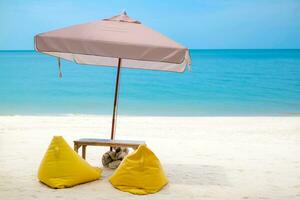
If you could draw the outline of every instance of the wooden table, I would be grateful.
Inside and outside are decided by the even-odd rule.
[[[135,149],[137,149],[141,144],[145,144],[145,141],[141,141],[123,140],[119,140],[103,139],[85,138],[81,138],[83,139],[75,140],[74,143],[74,149],[78,154],[78,150],[81,146],[82,148],[82,158],[85,159],[86,157],[86,147],[89,146],[100,146],[119,147],[129,147]]]

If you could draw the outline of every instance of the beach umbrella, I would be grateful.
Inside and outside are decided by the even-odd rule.
[[[125,11],[122,14],[105,19],[83,24],[73,26],[56,30],[39,34],[35,36],[35,50],[42,53],[57,57],[61,77],[61,69],[60,59],[68,60],[80,64],[117,67],[115,92],[114,99],[112,119],[111,137],[112,141],[115,137],[118,94],[120,72],[123,67],[129,68],[166,71],[173,72],[184,72],[186,68],[191,62],[188,49],[165,36],[145,26],[140,22],[129,17]]]

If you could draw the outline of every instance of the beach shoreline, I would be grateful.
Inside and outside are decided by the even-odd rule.
[[[49,189],[37,180],[37,170],[40,162],[51,140],[54,135],[62,135],[71,147],[73,140],[84,137],[99,138],[110,138],[111,116],[89,115],[76,115],[49,116],[45,115],[37,116],[24,116],[20,115],[12,116],[0,116],[0,195],[8,199],[123,199],[139,199],[143,198],[156,199],[300,199],[300,117],[296,116],[256,117],[251,116],[241,117],[187,117],[137,116],[119,116],[117,122],[116,139],[145,140],[149,148],[153,150],[160,160],[169,179],[170,183],[162,190],[154,195],[144,196],[136,196],[118,191],[109,184],[108,179],[113,170],[104,170],[103,176],[100,180],[66,189],[58,190]],[[94,166],[100,166],[101,155],[109,149],[101,147],[88,147],[86,160]]]

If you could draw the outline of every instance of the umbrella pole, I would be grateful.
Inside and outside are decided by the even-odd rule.
[[[121,58],[118,58],[118,64],[116,80],[115,90],[114,101],[113,113],[112,120],[111,136],[111,140],[114,140],[115,138],[116,122],[117,109],[118,99],[119,82],[121,66]],[[112,146],[111,149],[112,151]]]

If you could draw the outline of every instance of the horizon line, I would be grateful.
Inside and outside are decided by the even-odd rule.
[[[299,48],[191,48],[188,50],[300,50],[300,46]],[[28,51],[27,52],[35,51],[37,50],[31,49],[0,49],[0,52],[24,52]]]

